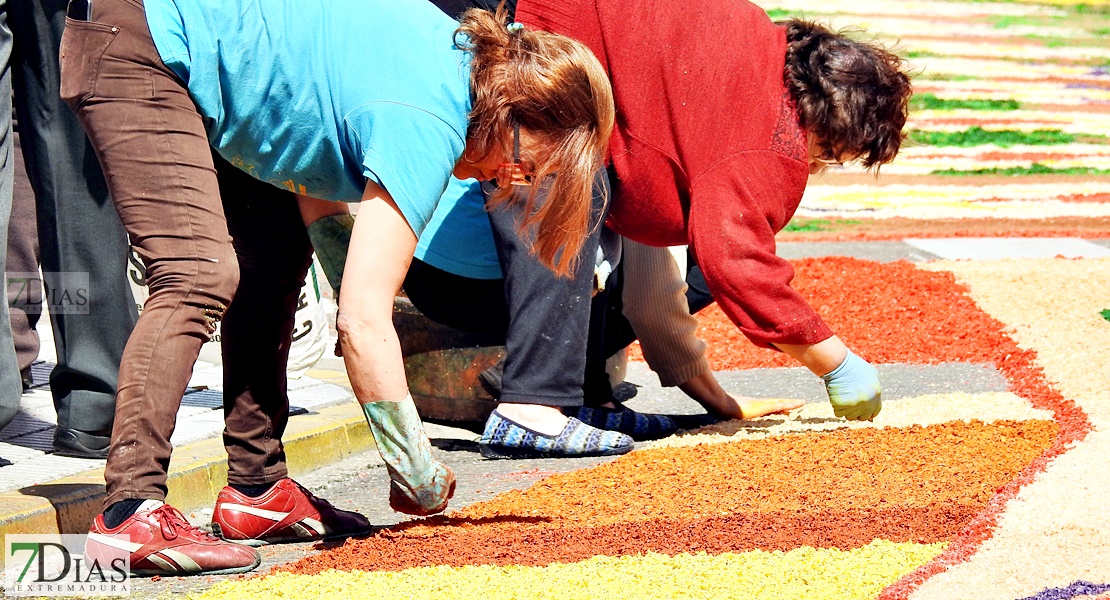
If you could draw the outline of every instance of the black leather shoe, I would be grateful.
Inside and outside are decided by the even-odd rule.
[[[74,429],[58,427],[54,432],[53,445],[56,454],[63,456],[97,459],[104,459],[108,456],[110,441],[110,436],[105,436],[87,433]]]
[[[485,390],[488,393],[496,400],[500,398],[501,394],[505,359],[501,358],[496,364],[479,373],[478,380]]]
[[[32,371],[29,366],[25,369],[21,370],[21,377],[23,392],[26,393],[32,388],[34,384]]]

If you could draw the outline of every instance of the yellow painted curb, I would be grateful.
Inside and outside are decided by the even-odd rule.
[[[100,512],[104,494],[103,469],[94,470],[0,494],[0,535],[23,534],[86,533],[93,518]],[[284,437],[289,474],[294,477],[375,447],[359,404],[351,400],[338,405],[324,408],[311,414],[291,416]],[[221,438],[210,438],[174,449],[168,480],[167,502],[187,512],[213,503],[218,492],[226,483],[227,470],[226,455]]]

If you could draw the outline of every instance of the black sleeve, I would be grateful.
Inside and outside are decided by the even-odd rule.
[[[499,0],[429,0],[439,9],[452,18],[458,19],[465,10],[472,8],[478,8],[487,10],[491,12],[495,11],[499,4]],[[505,0],[505,6],[509,13],[510,18],[514,17],[517,0]]]

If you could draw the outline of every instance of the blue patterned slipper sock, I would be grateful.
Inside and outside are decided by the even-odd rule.
[[[637,441],[642,441],[658,439],[669,436],[677,430],[677,425],[670,417],[663,415],[639,413],[616,402],[618,409],[610,409],[598,407],[578,407],[567,411],[568,415],[574,417],[591,426],[601,429],[620,432],[630,436]]]
[[[633,447],[633,438],[618,432],[602,430],[588,425],[572,417],[562,431],[556,436],[545,435],[520,425],[502,416],[495,410],[488,419],[478,447],[485,458],[555,458],[617,455],[629,452]]]

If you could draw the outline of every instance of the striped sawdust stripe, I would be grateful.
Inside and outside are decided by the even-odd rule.
[[[913,128],[936,130],[958,130],[973,126],[978,126],[990,129],[1013,129],[1027,131],[1042,129],[1053,129],[1077,135],[1092,135],[1105,136],[1110,135],[1110,120],[1104,114],[1079,111],[1037,110],[1025,108],[1015,111],[979,111],[959,110],[953,111],[931,110],[923,110],[912,113],[909,126]],[[910,145],[902,150],[915,150],[914,146]]]
[[[847,218],[883,218],[900,217],[918,219],[1040,219],[1054,217],[1110,217],[1110,204],[1095,202],[1075,202],[1070,199],[1078,195],[1104,194],[1110,192],[1110,180],[1052,184],[1023,182],[1015,178],[1015,183],[1002,185],[945,185],[919,186],[910,184],[825,186],[810,185],[794,218],[838,217]],[[952,178],[957,181],[968,178]]]
[[[1103,359],[1104,348],[1110,344],[1110,324],[1101,315],[1110,287],[1110,259],[1029,259],[1023,260],[937,262],[924,267],[955,274],[981,308],[1003,323],[1022,347],[1036,351],[1034,366],[1051,385],[1052,394],[1061,394],[1078,409],[1075,414],[1057,413],[1062,433],[1049,450],[1002,489],[987,509],[934,561],[912,573],[884,593],[883,599],[909,598],[931,600],[960,596],[1020,598],[1033,595],[1043,589],[1064,586],[1078,580],[1110,583],[1110,512],[1105,503],[1105,481],[1110,480],[1110,430],[1110,368]]]
[[[1030,4],[994,2],[936,2],[925,0],[901,0],[897,3],[886,0],[826,0],[817,5],[811,0],[768,0],[759,4],[766,10],[778,9],[823,14],[852,14],[867,15],[871,14],[896,15],[907,17],[919,17],[925,14],[931,18],[944,17],[960,19],[982,16],[1012,16],[1057,15],[1064,14],[1058,10]]]
[[[331,568],[389,570],[431,565],[519,564],[534,565],[579,561],[595,555],[616,555],[649,551],[661,553],[787,550],[805,546],[859,548],[876,539],[930,543],[949,539],[988,502],[993,494],[1053,442],[1057,426],[1052,421],[953,422],[925,427],[848,430],[685,447],[640,450],[594,468],[550,476],[522,492],[510,492],[443,517],[412,523],[304,559],[289,568],[297,572],[318,573]]]
[[[952,421],[969,421],[976,420],[986,423],[1005,420],[1050,420],[1053,414],[1046,410],[1033,408],[1028,401],[1010,392],[993,392],[973,393],[956,392],[941,394],[930,394],[884,402],[882,413],[872,422],[853,422],[835,418],[830,405],[826,403],[808,404],[786,415],[770,415],[751,420],[735,420],[718,423],[672,436],[652,443],[651,447],[675,447],[711,443],[724,443],[745,439],[761,439],[773,436],[824,431],[895,427],[907,427],[915,425],[937,425]]]

